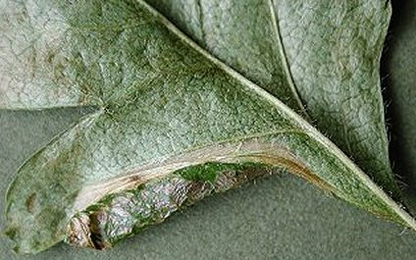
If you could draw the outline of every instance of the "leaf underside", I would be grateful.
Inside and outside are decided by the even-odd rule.
[[[390,18],[391,8],[387,1],[348,1],[340,3],[336,1],[270,0],[255,1],[251,0],[228,1],[216,0],[146,0],[201,46],[290,107],[314,123],[318,130],[325,134],[359,166],[395,198],[399,199],[399,191],[390,167],[388,152],[388,143],[384,118],[384,111],[380,86],[379,63],[385,36]]]
[[[287,170],[310,181],[327,192],[382,217],[415,229],[414,220],[391,199],[338,148],[292,109],[315,121],[318,127],[325,128],[334,120],[336,126],[326,128],[343,149],[357,156],[360,164],[376,181],[393,194],[397,192],[388,163],[385,134],[378,80],[378,61],[389,16],[389,7],[382,1],[371,1],[371,5],[357,0],[337,7],[328,0],[325,8],[341,10],[347,21],[350,9],[355,18],[369,20],[359,29],[360,42],[347,48],[364,48],[351,57],[342,52],[322,59],[303,52],[295,59],[296,49],[290,50],[291,45],[299,46],[295,38],[284,35],[291,26],[270,38],[286,23],[273,19],[290,14],[292,8],[302,8],[301,4],[265,1],[254,10],[269,10],[268,16],[259,16],[272,26],[264,32],[264,43],[254,41],[258,35],[249,35],[247,42],[256,46],[245,56],[244,46],[239,50],[224,38],[223,42],[208,39],[220,39],[216,32],[202,31],[202,37],[192,28],[217,28],[190,13],[166,13],[188,34],[206,50],[194,42],[144,1],[84,1],[70,2],[48,0],[16,2],[4,0],[0,2],[2,28],[0,66],[0,109],[37,109],[74,106],[93,106],[97,110],[83,118],[70,129],[58,136],[23,164],[8,191],[6,210],[9,236],[16,241],[16,251],[26,253],[37,253],[63,240],[78,246],[107,248],[117,241],[152,224],[159,223],[180,207],[193,204],[206,195],[236,187],[251,179],[279,169]],[[329,89],[350,91],[333,100]],[[186,17],[206,22],[204,26],[186,22]],[[324,70],[332,66],[327,59],[333,59],[339,67],[336,71]],[[307,71],[303,76],[296,72],[303,60]],[[232,55],[228,56],[220,44],[230,45]],[[320,62],[322,72],[312,78],[313,71]],[[239,1],[220,1],[218,6],[229,2],[238,7]],[[341,48],[327,44],[326,35],[322,41],[324,47]],[[350,44],[339,35],[340,39],[335,44]],[[246,35],[238,25],[234,33]],[[345,107],[351,108],[351,115],[345,115]],[[316,34],[330,35],[323,29]],[[265,49],[270,51],[269,56],[262,56]],[[333,33],[349,31],[347,27]],[[212,12],[202,13],[208,19]],[[342,104],[342,114],[337,107]],[[304,112],[303,101],[308,109]],[[339,125],[345,126],[340,133]],[[259,61],[254,59],[260,53]]]

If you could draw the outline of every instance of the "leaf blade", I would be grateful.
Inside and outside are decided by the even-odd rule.
[[[380,1],[351,1],[340,4],[334,4],[330,1],[275,1],[271,0],[257,1],[220,1],[186,0],[177,1],[165,0],[159,1],[147,0],[147,2],[166,16],[182,30],[212,54],[275,96],[296,111],[301,113],[336,144],[382,187],[396,199],[400,200],[400,192],[391,169],[388,151],[388,141],[384,117],[384,109],[381,92],[379,69],[380,57],[391,14],[390,2]],[[280,80],[270,80],[271,75]],[[282,85],[278,83],[283,81],[288,82]]]
[[[170,75],[163,74],[147,80],[137,77],[136,84],[122,84],[119,92],[113,92],[97,112],[84,118],[80,123],[58,138],[23,165],[8,193],[7,216],[10,234],[18,244],[20,252],[32,253],[41,251],[63,239],[70,219],[80,208],[73,207],[81,190],[89,185],[99,182],[117,183],[114,179],[125,177],[129,169],[138,169],[147,165],[160,165],[179,154],[189,155],[189,150],[212,146],[219,151],[220,143],[232,142],[231,156],[237,157],[240,139],[253,139],[255,144],[276,145],[285,149],[275,149],[281,157],[286,155],[283,151],[289,151],[291,160],[300,163],[325,183],[335,186],[334,193],[339,197],[414,228],[414,221],[367,177],[337,148],[326,138],[281,102],[206,52],[188,39],[168,21],[143,2],[125,1],[129,4],[119,10],[123,12],[130,8],[137,16],[138,24],[122,36],[128,40],[141,34],[140,43],[155,49],[156,55],[150,57],[143,54],[136,44],[130,47],[136,51],[134,58],[149,61],[161,72],[167,71]],[[81,31],[77,31],[77,36],[92,35],[106,37],[105,31],[101,33],[101,28],[83,27]],[[221,160],[225,153],[216,157],[204,150],[207,156],[197,164]],[[121,2],[102,3],[102,10],[117,10]],[[92,60],[99,64],[102,56],[93,56]],[[114,192],[122,186],[116,186],[105,192]],[[91,53],[101,52],[99,48],[90,48]],[[102,18],[83,16],[93,20]],[[277,166],[288,166],[278,161]],[[141,176],[144,171],[139,171],[135,176]],[[168,64],[175,64],[176,68],[170,68]],[[84,206],[95,201],[90,199]],[[142,70],[149,73],[148,66]],[[114,51],[120,47],[115,43]],[[123,59],[117,56],[111,59]],[[56,8],[63,12],[67,10]]]

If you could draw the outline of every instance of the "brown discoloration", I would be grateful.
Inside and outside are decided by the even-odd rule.
[[[331,185],[325,182],[318,176],[310,170],[298,160],[291,156],[274,156],[267,154],[258,154],[256,155],[251,155],[243,158],[246,160],[268,164],[275,166],[284,168],[288,170],[289,172],[294,174],[305,179],[320,188],[327,192],[331,192],[335,190]]]
[[[94,244],[91,238],[90,225],[90,219],[88,215],[83,213],[72,218],[69,225],[68,226],[66,234],[67,234],[65,241],[66,242],[71,245],[77,247],[82,247],[95,248]]]
[[[238,179],[236,176],[236,172],[234,171],[227,171],[222,174],[219,174],[216,179],[214,184],[215,188],[215,192],[223,192],[230,189],[231,188],[235,187],[239,180]]]
[[[132,175],[134,176],[129,176],[129,182],[134,182],[141,183],[143,182],[143,178],[141,176],[137,175]]]
[[[250,181],[262,176],[266,175],[268,171],[263,168],[254,168],[250,167],[241,171],[229,170],[223,172],[218,174],[214,184],[215,192],[217,193],[224,192],[230,189],[238,187]]]
[[[88,213],[82,213],[72,218],[66,232],[67,236],[65,242],[73,246],[78,247],[89,248],[101,250],[107,249],[111,247],[111,244],[106,241],[102,228],[107,220],[106,212],[102,211],[98,211],[90,214]]]
[[[236,147],[223,147],[223,151],[216,150],[214,154],[226,153],[228,156],[208,156],[203,149],[193,152],[192,156],[172,158],[159,165],[147,166],[139,170],[132,171],[122,177],[95,184],[81,194],[87,195],[88,199],[78,201],[80,206],[92,201],[97,202],[103,195],[114,194],[110,202],[106,202],[91,211],[84,211],[85,219],[71,220],[67,242],[78,247],[88,247],[101,250],[106,249],[123,237],[136,232],[151,225],[160,223],[180,208],[194,204],[210,194],[222,192],[238,187],[254,179],[271,173],[271,169],[282,168],[305,179],[326,191],[331,192],[335,189],[315,174],[301,161],[288,151],[275,145],[264,145],[256,143],[250,143]],[[173,174],[175,171],[207,162],[239,164],[250,163],[258,163],[265,167],[249,166],[240,170],[230,169],[218,172],[214,181],[203,180],[195,181],[183,178],[178,175]]]
[[[81,211],[90,205],[98,201],[104,195],[119,192],[123,190],[133,189],[156,178],[161,178],[177,170],[209,162],[232,163],[240,163],[242,158],[246,155],[256,154],[260,157],[264,154],[268,154],[274,156],[286,157],[290,156],[289,152],[281,146],[270,144],[263,144],[252,140],[245,143],[244,142],[233,144],[223,143],[187,151],[181,154],[176,155],[161,162],[152,163],[135,168],[122,170],[118,177],[92,183],[83,187],[79,193],[74,204],[74,211]],[[261,162],[261,158],[257,157],[257,162]]]
[[[189,204],[193,204],[198,201],[205,197],[206,195],[210,194],[214,187],[212,184],[206,182],[194,181],[196,182],[191,182],[188,186],[188,202]]]
[[[94,248],[97,249],[102,250],[106,249],[111,248],[111,244],[107,241],[106,235],[104,229],[103,229],[106,224],[108,220],[108,215],[107,210],[104,208],[102,209],[94,212],[89,215],[91,220],[90,225],[91,239],[94,245]]]
[[[289,171],[305,179],[320,188],[324,191],[329,192],[335,192],[335,189],[330,184],[325,182],[318,176],[305,167],[298,163],[294,161],[288,161],[287,163],[287,167]]]
[[[36,199],[37,195],[38,194],[34,193],[30,195],[27,199],[25,203],[27,211],[32,214],[34,213],[34,209],[36,204]]]
[[[194,204],[209,195],[229,190],[240,186],[259,177],[270,174],[277,167],[281,167],[331,192],[332,188],[309,170],[291,155],[279,156],[275,154],[260,152],[235,158],[235,162],[260,162],[264,167],[257,165],[249,166],[239,169],[227,169],[217,172],[215,180],[190,180],[174,174],[167,174],[163,177],[154,178],[141,185],[137,191],[133,188],[116,193],[108,201],[99,204],[90,211],[83,213],[88,217],[80,224],[75,221],[70,231],[68,242],[76,246],[88,247],[101,250],[109,248],[122,237],[129,235],[145,228],[162,222],[178,209]],[[129,176],[125,181],[130,180],[135,182],[142,181],[140,176]]]

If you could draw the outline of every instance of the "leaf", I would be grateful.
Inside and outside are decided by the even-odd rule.
[[[2,28],[7,28],[3,32],[1,45],[9,55],[1,58],[2,84],[1,105],[9,109],[34,109],[86,105],[95,107],[96,111],[86,116],[25,162],[8,191],[6,210],[9,236],[16,241],[18,252],[35,253],[44,250],[66,238],[71,243],[81,241],[80,246],[107,247],[121,238],[139,231],[146,226],[161,222],[174,210],[171,198],[175,201],[178,207],[195,202],[203,195],[232,188],[249,179],[276,168],[288,170],[307,179],[331,194],[380,216],[415,229],[414,220],[380,189],[346,156],[336,146],[283,103],[243,76],[199,47],[151,7],[142,1],[92,1],[68,2],[43,0],[20,3],[3,1]],[[129,193],[132,204],[148,197],[151,204],[139,205],[136,211],[138,216],[124,218],[120,206],[129,205],[125,198]],[[133,223],[113,226],[102,218],[106,210],[119,214],[115,220],[127,220]],[[147,207],[152,214],[144,218],[142,214]],[[89,235],[85,241],[77,235]],[[87,224],[89,230],[81,230]]]
[[[388,143],[384,118],[384,111],[378,69],[381,52],[391,13],[391,7],[387,1],[346,1],[342,2],[293,0],[276,1],[272,0],[255,1],[251,0],[228,1],[196,0],[146,0],[208,51],[278,98],[291,108],[302,113],[305,105],[307,113],[318,129],[322,131],[381,186],[399,200],[400,193],[390,166],[388,151]]]

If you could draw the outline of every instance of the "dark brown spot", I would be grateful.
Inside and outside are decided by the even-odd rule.
[[[141,180],[142,178],[143,177],[136,175],[131,176],[129,178],[129,182],[137,182]]]
[[[34,210],[36,202],[36,195],[37,197],[36,193],[34,193],[30,195],[27,199],[25,203],[26,207],[28,212],[32,214],[34,213]]]
[[[81,214],[72,218],[69,225],[68,224],[67,232],[67,236],[65,240],[65,241],[73,246],[78,247],[84,247],[95,248],[95,247],[90,237],[91,233],[89,228],[90,224],[90,220],[88,215],[86,214]]]
[[[46,55],[45,59],[47,63],[52,63],[55,56],[55,54],[52,50],[48,50],[47,54]]]
[[[104,250],[110,248],[111,248],[111,243],[107,240],[107,236],[105,231],[105,227],[108,220],[108,213],[104,209],[100,209],[100,210],[90,213],[90,230],[91,234],[90,236],[91,240],[93,243],[95,248],[99,250]]]
[[[204,198],[205,196],[210,194],[214,188],[214,186],[212,184],[205,182],[196,181],[189,184],[188,191],[188,199],[191,204],[193,204],[198,201]]]

